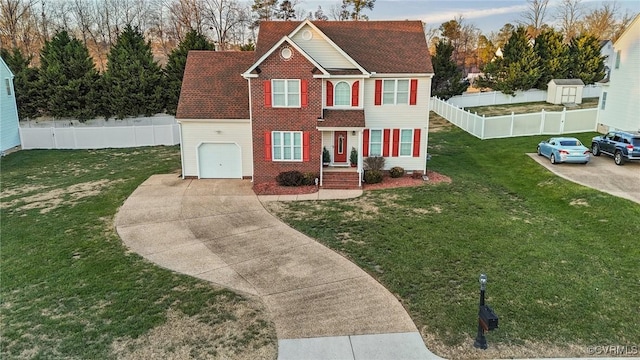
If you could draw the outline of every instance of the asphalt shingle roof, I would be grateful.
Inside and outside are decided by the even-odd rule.
[[[190,51],[188,55],[176,117],[180,119],[249,119],[249,98],[248,81],[242,77],[242,73],[248,69],[254,62],[254,52],[228,51],[224,52],[210,51]]]
[[[433,69],[424,32],[422,21],[404,21],[314,21],[313,24],[354,60],[365,69],[370,72],[383,73],[433,73]],[[263,55],[284,36],[288,35],[302,22],[294,21],[261,21],[256,48],[256,61]]]

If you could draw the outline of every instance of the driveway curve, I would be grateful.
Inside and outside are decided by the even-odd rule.
[[[615,165],[612,158],[604,155],[599,157],[591,156],[589,163],[585,165],[579,164],[566,164],[564,163],[552,165],[548,159],[531,152],[529,156],[535,161],[553,173],[568,180],[579,184],[588,187],[639,203],[640,201],[640,162],[630,162],[622,166]]]
[[[355,335],[409,333],[415,338],[417,328],[400,303],[392,294],[364,271],[343,257],[283,223],[266,211],[252,190],[250,180],[184,180],[174,175],[154,175],[138,187],[125,202],[116,216],[115,224],[118,233],[127,247],[162,267],[212,282],[238,292],[260,297],[270,311],[279,340],[328,337],[351,337]],[[418,336],[422,348],[418,353],[427,355],[428,351]]]

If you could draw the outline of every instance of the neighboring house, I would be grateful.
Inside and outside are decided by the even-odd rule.
[[[386,158],[385,169],[399,165],[409,172],[425,173],[430,91],[433,71],[422,23],[418,21],[305,21],[301,22],[261,21],[255,52],[228,52],[194,51],[189,53],[176,117],[181,125],[183,176],[203,178],[250,178],[257,184],[274,181],[278,173],[295,170],[305,173],[318,174],[321,186],[331,172],[341,171],[341,178],[355,178],[358,187],[364,157],[381,156]],[[352,147],[357,149],[359,160],[356,168],[349,168],[349,155]],[[322,168],[322,148],[327,148],[331,154],[331,167]]]
[[[16,100],[13,84],[13,80],[14,76],[2,57],[0,57],[0,80],[1,84],[0,95],[0,153],[3,154],[10,149],[20,145],[19,124]]]
[[[548,82],[547,97],[546,102],[554,104],[582,104],[582,97],[583,89],[585,85],[581,79],[553,79]]]
[[[610,71],[614,64],[615,54],[613,46],[613,42],[610,40],[600,40],[600,50],[601,56],[605,57],[604,63],[605,65],[605,79],[609,79]]]
[[[603,88],[599,103],[598,122],[603,125],[612,129],[632,131],[640,131],[640,23],[640,15],[637,15],[625,31],[614,44],[615,56],[608,81],[598,83]]]

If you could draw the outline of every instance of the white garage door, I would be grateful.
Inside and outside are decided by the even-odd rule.
[[[240,147],[234,143],[204,143],[199,146],[198,150],[199,178],[242,178],[242,163]]]

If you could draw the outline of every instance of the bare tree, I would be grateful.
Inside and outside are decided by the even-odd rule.
[[[452,56],[457,65],[466,71],[471,66],[477,66],[477,59],[476,50],[479,33],[479,29],[472,24],[465,22],[463,16],[459,16],[454,19],[444,23],[440,27],[441,36],[447,39],[454,48]]]
[[[527,9],[522,15],[522,20],[521,24],[527,28],[527,34],[530,39],[535,38],[541,31],[545,22],[545,18],[547,14],[547,8],[550,0],[527,0]]]
[[[578,35],[578,26],[583,14],[582,0],[562,0],[558,7],[556,18],[559,22],[560,29],[564,37],[564,41],[568,43],[572,39]]]
[[[234,29],[242,26],[242,22],[243,18],[241,12],[241,8],[239,4],[236,0],[205,0],[203,3],[203,16],[210,29],[214,32],[214,37],[217,44],[220,49],[225,50],[229,49],[229,46],[233,36]]]
[[[581,32],[587,34],[591,35],[601,40],[613,39],[615,35],[621,33],[619,30],[622,23],[617,21],[619,14],[618,14],[620,10],[616,2],[608,3],[610,2],[603,2],[600,7],[588,12],[584,17],[581,28]]]
[[[344,2],[340,5],[336,4],[334,4],[331,6],[329,11],[330,15],[333,20],[342,21],[348,20],[350,14],[347,8],[347,6]]]
[[[14,48],[18,48],[21,43],[20,39],[22,34],[24,31],[24,24],[28,18],[32,16],[32,12],[35,0],[0,0],[0,34],[3,43],[8,40]]]

